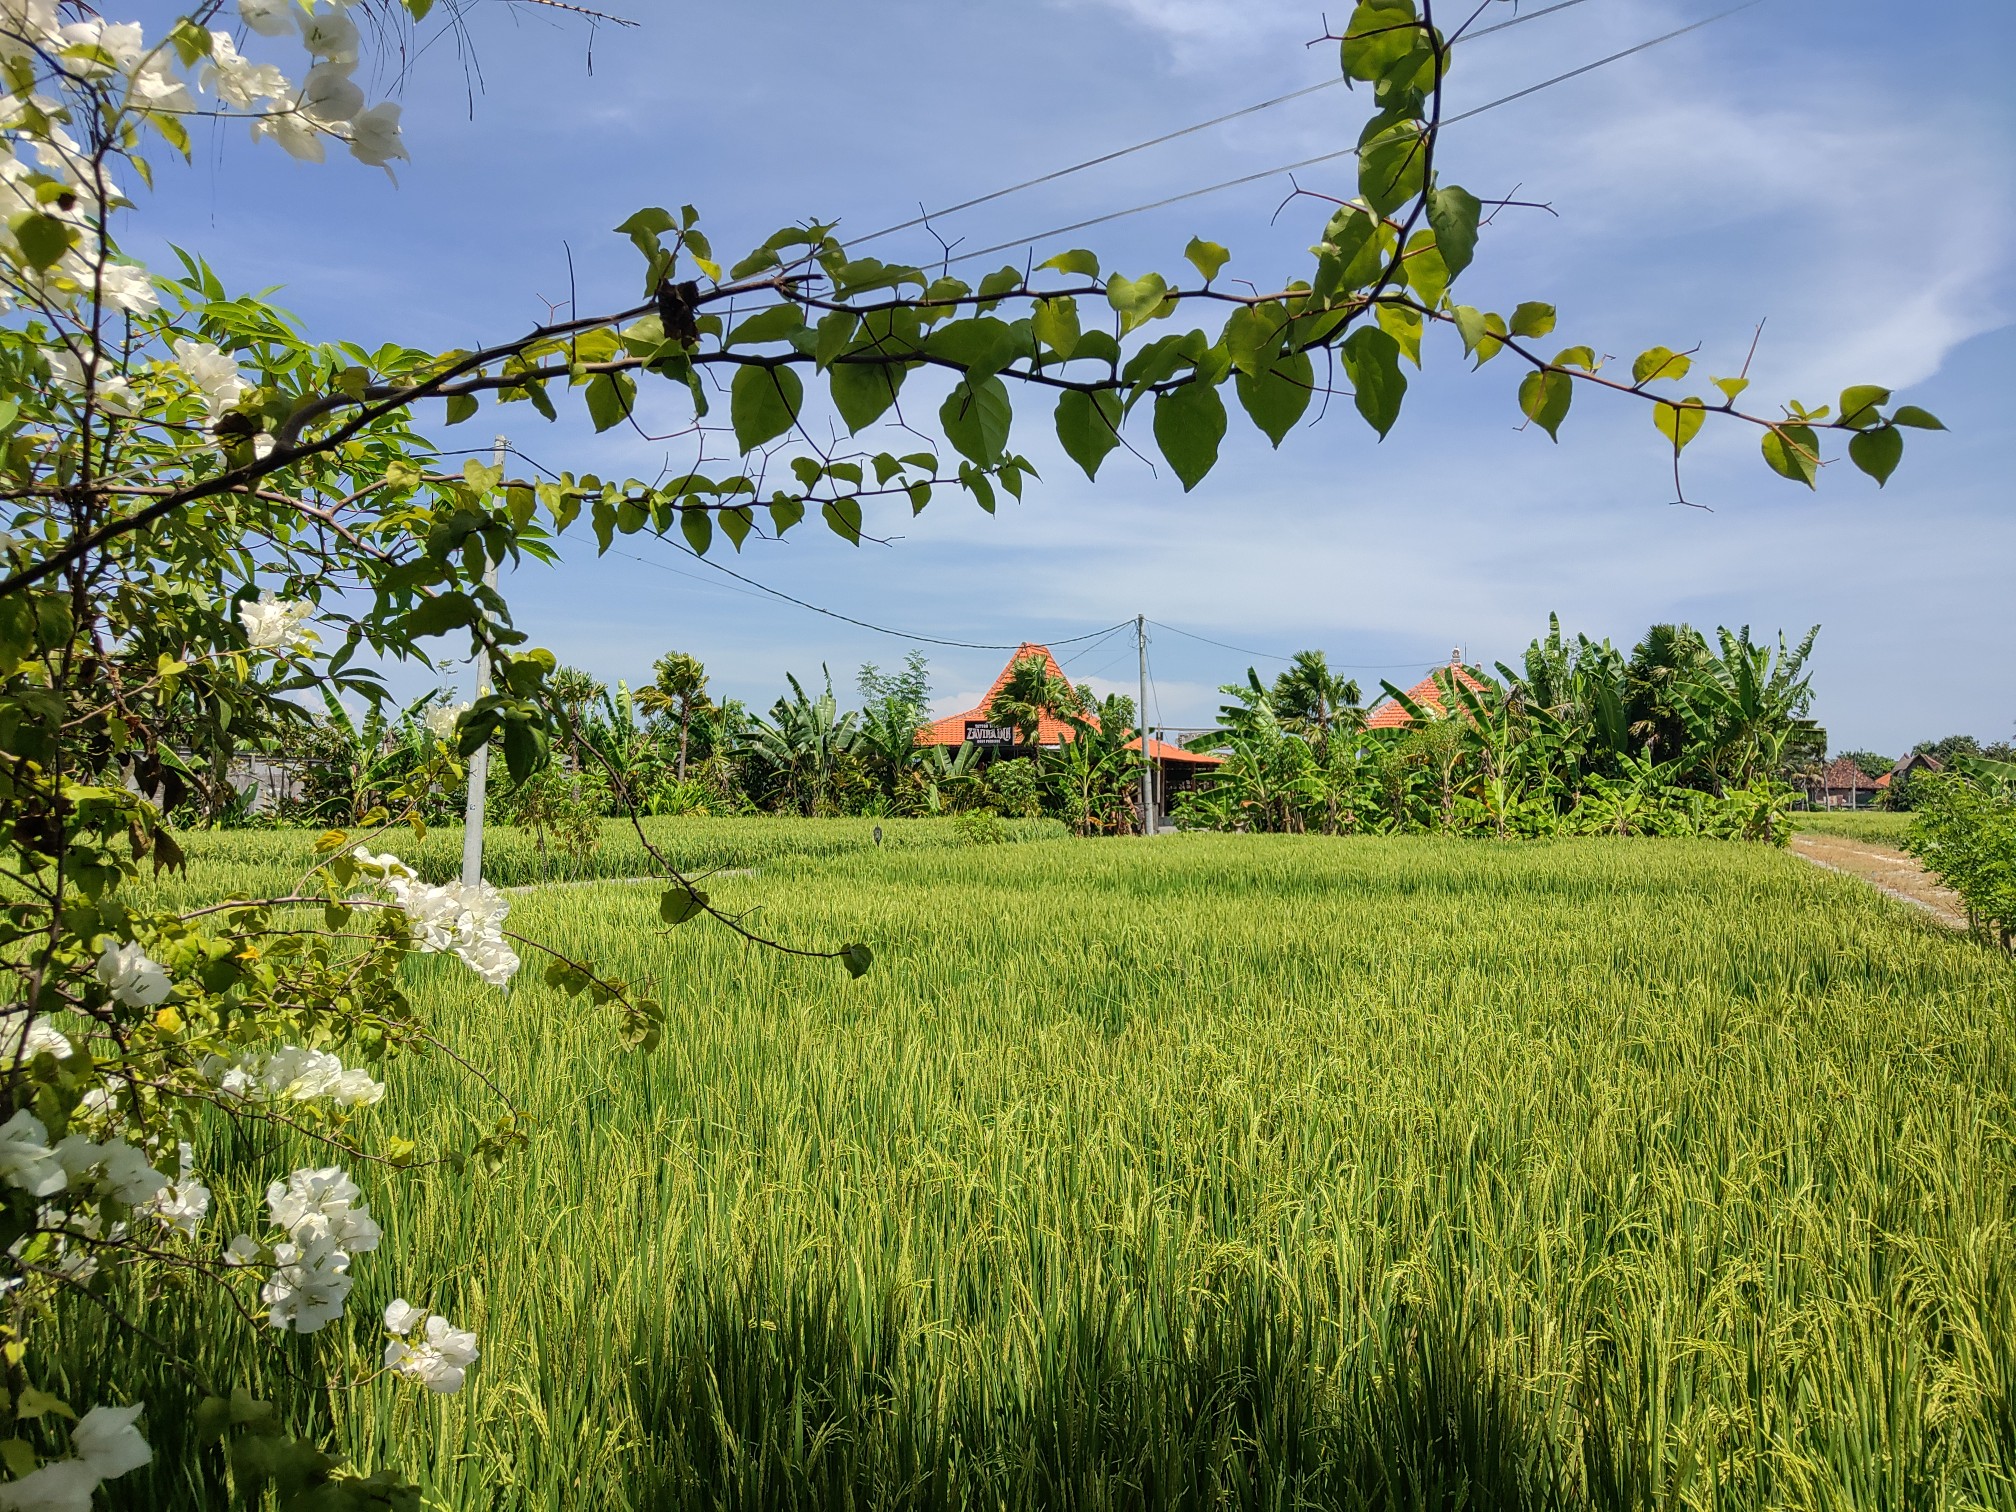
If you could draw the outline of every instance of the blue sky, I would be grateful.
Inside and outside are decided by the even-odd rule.
[[[1076,636],[1142,613],[1201,637],[1277,654],[1317,645],[1367,683],[1410,680],[1456,645],[1472,660],[1512,659],[1548,620],[1627,644],[1655,620],[1821,631],[1816,711],[1841,747],[1899,748],[1960,729],[1995,739],[2016,734],[2016,523],[2008,477],[2016,111],[2003,75],[2016,24],[2005,4],[1766,0],[1698,32],[1450,129],[1439,158],[1445,180],[1553,206],[1501,216],[1460,285],[1468,303],[1556,302],[1562,339],[1625,357],[1660,341],[1733,373],[1763,319],[1752,396],[1831,403],[1842,384],[1878,382],[1943,416],[1951,434],[1910,437],[1904,465],[1884,492],[1841,462],[1812,494],[1765,472],[1748,428],[1710,429],[1689,451],[1688,494],[1713,510],[1675,508],[1666,452],[1641,405],[1583,395],[1556,445],[1519,427],[1509,362],[1470,373],[1453,338],[1431,343],[1400,423],[1382,445],[1344,404],[1273,451],[1247,433],[1195,491],[1117,453],[1092,485],[1029,423],[1022,441],[1044,478],[992,519],[948,495],[918,518],[883,517],[892,545],[853,548],[811,526],[723,560],[776,589],[882,624],[978,643]],[[631,0],[637,29],[591,28],[525,7],[477,6],[466,53],[445,37],[423,52],[403,88],[410,152],[397,183],[346,160],[309,168],[230,130],[206,139],[145,215],[148,238],[201,248],[235,286],[274,286],[321,337],[471,346],[536,323],[572,286],[584,311],[628,305],[639,290],[635,254],[608,230],[640,205],[695,203],[719,250],[812,215],[859,233],[1331,76],[1318,7],[1267,0],[1039,0],[711,6]],[[898,661],[907,644],[762,598],[657,542],[597,561],[585,536],[561,568],[524,570],[512,585],[521,623],[564,659],[634,683],[672,646],[700,655],[724,693],[767,705],[784,676]],[[1362,96],[1334,89],[943,221],[971,249],[1350,144],[1364,115]],[[1175,271],[1193,233],[1232,248],[1231,275],[1274,284],[1300,273],[1324,215],[1278,178],[1036,245],[1091,245],[1110,269]],[[1723,9],[1718,0],[1591,0],[1465,48],[1451,81],[1453,109],[1480,103]],[[628,434],[545,423],[517,404],[500,421],[525,454],[553,467],[648,477],[686,457]],[[1178,726],[1208,719],[1218,684],[1273,663],[1157,629],[1153,718]],[[972,703],[1002,655],[929,647],[941,712]],[[1132,649],[1118,636],[1070,664],[1101,688],[1132,689]],[[936,244],[914,232],[877,244],[879,255],[925,260]],[[483,446],[501,423],[487,411],[442,444]],[[1348,165],[1302,175],[1305,187],[1348,193]]]

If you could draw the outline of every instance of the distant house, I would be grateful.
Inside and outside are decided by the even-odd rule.
[[[1823,808],[1860,808],[1873,801],[1881,790],[1878,781],[1887,784],[1888,778],[1872,779],[1853,761],[1844,756],[1837,758],[1826,766],[1808,793]]]
[[[1028,748],[1019,745],[1019,734],[989,717],[989,707],[1012,673],[1017,662],[1041,656],[1053,677],[1069,682],[1049,648],[1039,643],[1024,643],[1018,647],[975,708],[936,721],[918,730],[918,745],[956,748],[968,743],[993,748],[1006,757]],[[1166,812],[1169,797],[1194,787],[1201,773],[1223,764],[1224,757],[1187,750],[1150,736],[1149,749],[1157,774],[1153,799],[1157,810]],[[1055,750],[1075,737],[1072,725],[1046,714],[1040,721],[1036,742],[1039,747]],[[1139,735],[1125,743],[1126,750],[1140,751]],[[1096,717],[1086,721],[1097,728]]]
[[[1893,788],[1902,788],[1913,776],[1928,773],[1936,773],[1944,770],[1944,763],[1938,758],[1927,753],[1919,752],[1902,757],[1890,771],[1879,778],[1874,785],[1874,791],[1887,795]]]
[[[1453,680],[1474,691],[1481,691],[1485,685],[1462,665],[1460,651],[1452,651],[1450,663],[1408,689],[1406,697],[1424,711],[1437,715],[1446,713],[1443,691],[1438,679]],[[1373,707],[1365,722],[1368,729],[1402,728],[1412,725],[1413,717],[1398,699],[1386,698]]]

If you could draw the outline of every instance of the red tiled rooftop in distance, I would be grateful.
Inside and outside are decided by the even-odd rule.
[[[1452,663],[1449,667],[1439,668],[1407,691],[1408,698],[1422,708],[1439,714],[1445,711],[1441,690],[1437,683],[1437,677],[1454,673],[1465,687],[1480,691],[1484,685],[1459,664]],[[1366,722],[1368,729],[1401,728],[1412,723],[1412,717],[1397,700],[1387,698],[1374,708]]]
[[[1020,644],[975,708],[937,720],[919,729],[918,745],[957,747],[964,743],[967,722],[988,722],[987,709],[1007,681],[1016,663],[1032,656],[1041,656],[1053,677],[1069,682],[1062,668],[1048,647],[1038,643]],[[1186,750],[1151,738],[1150,753],[1154,759],[1204,765],[1221,765],[1224,758]],[[1039,723],[1038,744],[1045,746],[1059,746],[1073,737],[1073,730],[1063,721],[1046,716]],[[1126,743],[1126,749],[1139,750],[1139,736]]]

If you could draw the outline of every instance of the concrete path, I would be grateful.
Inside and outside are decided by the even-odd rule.
[[[1920,907],[1951,928],[1964,929],[1968,926],[1964,906],[1956,893],[1940,884],[1916,859],[1896,849],[1867,841],[1817,832],[1796,832],[1791,841],[1791,849],[1811,863],[1861,878],[1885,894]]]

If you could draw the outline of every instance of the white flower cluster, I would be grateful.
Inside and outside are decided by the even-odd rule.
[[[107,1198],[133,1208],[146,1203],[169,1184],[167,1178],[153,1168],[144,1152],[124,1139],[114,1137],[101,1144],[74,1132],[51,1147],[47,1127],[33,1113],[21,1108],[0,1127],[0,1180],[40,1198],[66,1191]]]
[[[269,1054],[247,1051],[234,1062],[213,1054],[204,1062],[204,1074],[228,1096],[248,1100],[312,1102],[326,1098],[339,1106],[357,1108],[372,1106],[382,1099],[386,1088],[360,1068],[345,1068],[334,1053],[285,1045]]]
[[[425,1311],[401,1298],[389,1305],[384,1314],[384,1324],[392,1339],[385,1349],[384,1366],[440,1394],[454,1394],[463,1386],[468,1368],[480,1356],[474,1332],[454,1329],[445,1318]]]
[[[117,1003],[135,1007],[156,1007],[167,998],[172,989],[172,983],[164,968],[149,958],[137,943],[120,943],[116,941],[105,946],[95,967],[96,976]]]
[[[68,1037],[54,1027],[46,1017],[26,1015],[25,1007],[18,1006],[9,1012],[20,1012],[24,1017],[0,1021],[0,1065],[30,1062],[45,1052],[60,1061],[73,1057],[75,1050]]]
[[[436,705],[428,710],[425,716],[426,728],[438,739],[447,740],[453,737],[460,718],[471,706],[467,701],[456,704]]]
[[[239,0],[239,13],[248,26],[263,35],[277,37],[296,31],[313,62],[289,111],[268,112],[254,120],[254,135],[273,137],[292,157],[317,162],[324,160],[324,136],[346,141],[353,156],[364,163],[389,169],[392,161],[408,157],[400,137],[400,106],[388,101],[365,109],[363,92],[353,78],[360,59],[360,33],[346,12],[355,0],[340,0],[308,10],[293,0]]]
[[[357,1201],[362,1193],[338,1167],[297,1169],[285,1182],[272,1182],[266,1195],[270,1219],[287,1237],[272,1248],[272,1270],[261,1291],[273,1328],[311,1334],[340,1317],[353,1282],[347,1271],[353,1255],[376,1249],[381,1235],[366,1206]],[[249,1234],[235,1237],[225,1254],[226,1263],[245,1265],[260,1258],[262,1251]]]
[[[137,1404],[123,1408],[97,1406],[88,1411],[69,1433],[74,1458],[50,1462],[19,1478],[0,1485],[0,1508],[6,1512],[89,1512],[94,1494],[102,1482],[120,1477],[151,1462],[153,1451],[135,1425],[142,1408]]]
[[[281,653],[300,653],[311,649],[320,637],[303,623],[313,612],[313,605],[306,601],[280,599],[269,589],[255,602],[249,601],[239,604],[239,615],[251,649]]]
[[[509,912],[509,902],[499,890],[486,882],[431,884],[421,882],[395,857],[360,851],[356,857],[359,864],[384,872],[386,884],[406,914],[414,944],[423,953],[452,952],[491,986],[504,986],[521,967],[519,958],[502,936],[502,924]]]
[[[179,1164],[177,1180],[167,1184],[151,1198],[138,1205],[137,1210],[153,1217],[165,1227],[190,1239],[194,1238],[211,1205],[211,1195],[208,1189],[192,1178],[193,1152],[191,1145],[185,1141],[179,1144]]]

